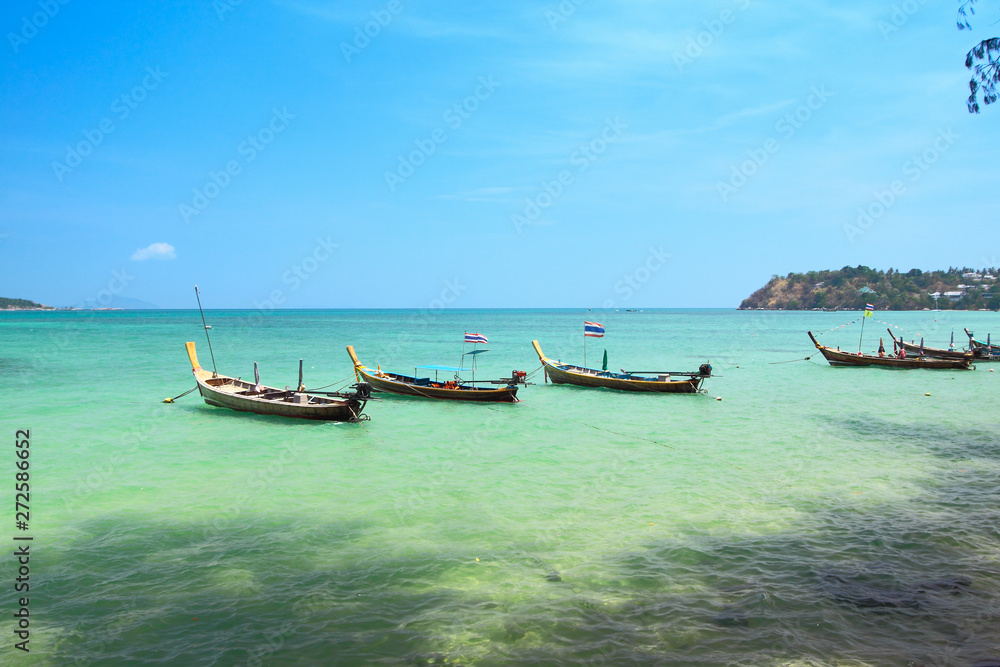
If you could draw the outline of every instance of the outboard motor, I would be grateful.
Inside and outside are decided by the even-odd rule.
[[[512,372],[511,384],[515,385],[520,384],[526,384],[526,380],[527,372],[523,371],[518,371],[516,370]]]
[[[710,363],[706,363],[699,366],[699,374],[703,377],[711,377],[712,367]]]
[[[354,399],[365,401],[371,399],[372,389],[372,384],[365,382],[360,382],[352,386],[355,391]]]

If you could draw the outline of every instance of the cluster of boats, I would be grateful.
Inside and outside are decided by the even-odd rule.
[[[476,360],[486,349],[476,349],[463,354],[461,366],[428,365],[416,366],[413,375],[383,371],[380,366],[371,369],[360,361],[352,345],[347,347],[357,381],[348,391],[332,392],[308,391],[303,384],[301,359],[298,387],[283,389],[261,385],[256,364],[254,382],[220,374],[216,371],[203,368],[198,360],[195,342],[186,342],[186,349],[199,392],[207,404],[243,412],[318,420],[358,422],[368,418],[362,413],[375,392],[442,400],[516,403],[518,387],[528,384],[528,372],[514,370],[510,377],[488,380],[475,380]],[[697,371],[607,371],[566,364],[546,357],[536,339],[532,344],[538,356],[547,381],[584,387],[602,387],[627,391],[663,393],[697,393],[712,371],[710,363],[702,364]],[[461,373],[472,373],[471,379],[465,380]],[[472,361],[464,368],[468,356]]]
[[[509,377],[477,381],[475,374],[479,355],[489,350],[479,348],[463,353],[460,366],[432,365],[416,366],[412,375],[382,370],[380,365],[372,368],[362,363],[352,345],[346,346],[357,382],[347,391],[308,391],[303,383],[301,359],[298,386],[282,389],[261,384],[256,363],[253,382],[220,374],[215,369],[207,370],[199,364],[195,343],[187,341],[186,349],[199,392],[207,404],[243,412],[305,419],[354,422],[366,420],[365,408],[375,392],[439,400],[515,403],[518,388],[528,384],[528,372],[514,370]],[[569,364],[547,357],[536,339],[531,343],[539,359],[546,382],[636,392],[697,394],[713,372],[710,363],[703,364],[695,371],[609,371],[606,367],[597,369]],[[1000,351],[992,346],[990,339],[979,341],[966,329],[970,341],[968,349],[940,349],[899,338],[889,329],[894,353],[886,354],[881,340],[878,354],[855,353],[821,345],[811,331],[807,335],[832,366],[874,366],[892,368],[971,369],[974,361],[1000,361]],[[464,379],[463,374],[471,374],[471,379]]]
[[[356,381],[348,391],[307,390],[303,382],[302,359],[299,365],[299,381],[294,389],[287,386],[283,389],[260,384],[258,366],[254,363],[254,381],[218,374],[212,352],[212,371],[203,368],[198,360],[195,342],[186,342],[186,349],[200,395],[208,404],[237,411],[305,419],[353,422],[366,420],[365,408],[375,392],[439,400],[515,403],[519,386],[528,385],[529,373],[515,370],[508,378],[476,380],[478,356],[488,351],[478,346],[487,343],[487,337],[478,333],[465,333],[465,343],[474,345],[472,350],[463,352],[459,366],[431,365],[414,366],[413,375],[382,371],[380,364],[373,369],[362,363],[352,345],[347,346]],[[1000,350],[993,348],[989,335],[985,341],[978,340],[965,328],[970,343],[967,349],[955,349],[954,336],[948,349],[926,347],[922,338],[919,344],[899,338],[889,329],[894,351],[887,355],[881,338],[878,354],[862,354],[863,326],[857,354],[822,345],[809,330],[808,337],[832,366],[874,366],[892,368],[971,369],[974,361],[1000,361]],[[606,350],[601,370],[564,363],[546,356],[537,340],[533,340],[532,345],[539,359],[546,382],[636,392],[695,394],[701,391],[703,383],[712,375],[712,366],[706,362],[695,371],[608,371]],[[584,322],[584,351],[587,337],[604,337],[604,326],[594,322]],[[202,311],[202,320],[211,353],[211,341]],[[870,317],[872,309],[869,305],[864,316]]]
[[[479,333],[465,333],[464,343],[474,346],[468,353],[464,349],[459,366],[433,365],[415,366],[413,375],[382,371],[380,364],[373,369],[361,363],[352,345],[347,346],[357,382],[347,391],[307,391],[303,381],[302,359],[299,364],[299,380],[295,390],[287,386],[283,389],[261,385],[258,367],[254,363],[254,382],[219,374],[216,369],[209,331],[201,305],[199,289],[194,287],[212,360],[212,371],[203,368],[198,360],[195,342],[186,342],[186,348],[198,390],[207,404],[242,412],[317,420],[359,422],[368,418],[363,411],[375,392],[442,400],[515,403],[519,386],[528,384],[528,372],[514,370],[510,377],[491,380],[475,380],[478,357],[489,350],[477,347],[488,342],[487,337]],[[694,372],[632,371],[611,372],[607,370],[607,351],[601,370],[567,364],[546,357],[536,339],[532,344],[539,358],[546,382],[632,391],[663,393],[697,393],[713,369],[707,362]],[[598,323],[584,322],[584,351],[587,337],[604,337],[604,326]],[[464,379],[462,373],[471,374],[471,379]]]
[[[926,347],[922,338],[918,344],[914,341],[906,342],[901,337],[897,338],[891,329],[887,329],[893,343],[893,354],[887,354],[881,338],[878,352],[874,354],[864,354],[860,350],[856,353],[849,352],[823,345],[817,341],[811,330],[807,334],[815,346],[828,362],[834,366],[872,366],[892,368],[959,369],[972,369],[975,361],[1000,361],[1000,349],[993,348],[989,335],[986,341],[977,340],[969,329],[964,330],[969,339],[968,349],[959,349],[955,347],[953,334],[949,349]]]

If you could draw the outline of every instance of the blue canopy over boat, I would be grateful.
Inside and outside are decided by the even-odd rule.
[[[455,373],[455,374],[468,372],[472,373],[473,383],[475,379],[476,363],[479,354],[489,351],[488,349],[475,349],[467,352],[463,352],[460,364],[464,365],[467,356],[471,358],[471,368],[456,367],[443,365],[431,364],[415,366],[414,374],[416,375],[418,370],[435,371],[435,379],[439,372]]]

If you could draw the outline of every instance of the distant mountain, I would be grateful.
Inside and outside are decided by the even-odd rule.
[[[114,296],[111,303],[111,307],[125,309],[152,310],[160,309],[160,306],[149,302],[138,299],[116,296]]]
[[[0,310],[47,310],[54,309],[53,307],[37,303],[33,301],[22,299],[16,299],[0,297]]]
[[[784,277],[775,275],[768,283],[741,303],[739,309],[790,310],[861,310],[869,302],[878,310],[896,310],[947,309],[968,310],[983,309],[1000,310],[1000,288],[996,287],[998,270],[993,268],[977,270],[967,268],[925,272],[915,268],[905,273],[891,269],[885,272],[862,266],[825,271],[811,271],[807,273],[790,273]]]
[[[149,302],[137,299],[114,295],[106,304],[100,305],[89,303],[76,305],[75,308],[81,309],[104,308],[132,310],[151,310],[160,309],[160,306]]]

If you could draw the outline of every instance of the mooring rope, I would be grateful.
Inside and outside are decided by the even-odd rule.
[[[335,385],[344,384],[348,383],[354,376],[352,375],[345,379],[339,380],[324,386],[313,388],[310,390],[314,391],[318,391]],[[308,393],[310,391],[307,389],[304,393]]]
[[[189,394],[198,388],[197,384],[196,386],[181,394],[175,397],[165,399],[161,402],[166,403],[172,403],[181,398]]]
[[[533,378],[539,372],[543,370],[544,370],[544,365],[540,365],[538,368],[532,371],[527,374],[525,379],[527,380]]]
[[[785,364],[789,363],[793,363],[801,361],[809,361],[816,353],[813,354],[808,356],[804,358],[787,361],[777,362],[769,362],[768,366],[769,365]]]

